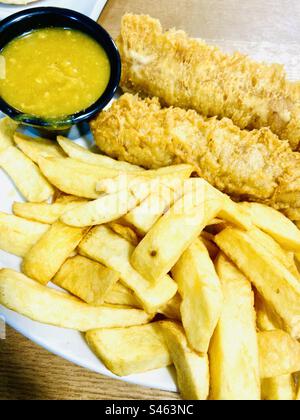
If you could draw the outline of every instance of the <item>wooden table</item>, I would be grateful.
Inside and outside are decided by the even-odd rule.
[[[174,26],[184,29],[194,36],[218,40],[217,43],[227,40],[235,47],[256,50],[256,43],[266,42],[276,47],[283,44],[284,60],[289,60],[286,53],[293,47],[300,43],[300,4],[298,0],[223,0],[109,0],[99,22],[114,36],[118,35],[121,17],[125,12],[144,13],[160,18],[165,28]],[[130,385],[95,374],[73,365],[57,357],[50,354],[8,328],[7,340],[0,342],[0,399],[103,399],[107,400],[118,399],[179,399],[176,394],[161,392]],[[293,62],[294,77],[299,79],[297,63]]]

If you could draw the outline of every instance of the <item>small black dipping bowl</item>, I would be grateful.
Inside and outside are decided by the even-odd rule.
[[[108,33],[98,24],[91,19],[80,13],[71,10],[53,7],[41,7],[26,10],[12,15],[0,22],[0,52],[9,43],[14,39],[35,30],[43,28],[55,27],[78,30],[90,36],[105,49],[110,62],[111,74],[107,88],[100,98],[92,105],[88,108],[77,113],[60,119],[47,119],[25,114],[16,109],[6,102],[0,96],[0,110],[11,118],[21,123],[35,127],[50,130],[63,130],[69,128],[73,125],[81,123],[90,119],[102,110],[110,101],[113,97],[119,85],[121,73],[121,59],[117,48],[114,42]]]

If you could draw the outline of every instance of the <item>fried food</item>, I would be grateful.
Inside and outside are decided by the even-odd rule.
[[[261,382],[261,390],[262,400],[277,401],[283,401],[294,400],[296,395],[296,389],[294,380],[292,375],[285,375],[277,377],[263,379]]]
[[[280,327],[296,338],[300,338],[300,284],[298,278],[294,276],[282,262],[268,249],[268,245],[259,241],[256,236],[253,237],[250,232],[245,232],[236,228],[228,227],[215,237],[215,241],[220,248],[239,268],[251,281],[264,301],[270,309]]]
[[[263,331],[272,331],[279,328],[278,324],[272,315],[272,311],[268,308],[266,304],[256,291],[255,298],[256,322],[258,330]]]
[[[142,306],[132,290],[125,286],[119,281],[113,287],[107,294],[105,298],[105,303],[115,305],[127,306],[135,308],[141,308]]]
[[[68,211],[77,207],[82,204],[86,203],[86,200],[83,199],[79,200],[71,201],[67,203],[55,203],[51,204],[45,203],[23,203],[15,202],[13,205],[13,213],[17,216],[30,220],[42,223],[52,224],[59,220],[62,215]]]
[[[222,208],[222,200],[217,196],[212,196],[206,186],[205,182],[198,181],[198,185],[195,185],[195,189],[183,195],[174,205],[153,227],[135,249],[131,257],[131,262],[133,266],[140,274],[151,282],[155,283],[164,277],[172,268],[176,263],[182,254],[197,238],[208,223],[215,218]]]
[[[144,171],[142,174],[138,174],[126,173],[128,174],[121,173],[120,176],[109,179],[105,179],[98,182],[96,188],[99,193],[114,193],[124,189],[146,181],[147,180],[156,180],[160,182],[166,186],[172,187],[174,184],[179,187],[180,180],[187,180],[191,175],[194,171],[193,165],[185,164],[180,164],[178,165],[173,165],[153,170]]]
[[[151,181],[146,181],[112,194],[105,195],[94,201],[89,202],[76,207],[68,211],[61,217],[61,221],[69,226],[80,227],[86,227],[104,224],[117,220],[124,216],[143,201],[150,193],[152,189],[151,185]]]
[[[198,39],[191,39],[182,31],[170,30],[164,33],[160,22],[147,16],[127,14],[122,18],[121,33],[117,41],[121,56],[123,65],[121,85],[125,91],[139,92],[147,96],[158,96],[167,106],[177,106],[188,109],[193,109],[207,117],[214,116],[230,118],[239,128],[256,129],[268,127],[283,140],[289,140],[291,147],[296,151],[300,140],[300,107],[297,101],[297,96],[291,83],[287,79],[283,66],[258,63],[241,54],[225,55],[221,50]]]
[[[119,280],[119,274],[113,270],[106,267],[101,264],[84,257],[78,255],[67,260],[60,269],[53,280],[54,284],[68,291],[73,295],[78,297],[85,302],[94,306],[101,306],[106,300],[107,296]]]
[[[95,165],[92,165],[68,158],[39,158],[39,166],[42,172],[49,182],[61,191],[67,194],[90,199],[97,199],[100,194],[96,192],[96,185],[100,180],[120,175],[120,172],[114,169],[100,168]]]
[[[254,297],[250,283],[238,269],[221,253],[216,262],[216,267],[222,286],[224,297],[224,302],[220,319],[212,340],[209,352],[211,377],[211,391],[210,398],[216,400],[260,400],[260,394],[259,357],[255,322]]]
[[[0,212],[0,249],[6,252],[16,255],[23,258],[48,230],[51,227],[48,225],[26,220],[18,217]]]
[[[13,120],[8,117],[7,117],[0,119],[0,153],[4,151],[6,149],[11,146],[14,146],[13,137],[18,127],[18,124]]]
[[[173,364],[159,323],[149,323],[151,324],[141,326],[126,328],[101,329],[90,331],[85,335],[88,343],[92,349],[110,371],[119,376],[125,376],[133,374],[166,367]]]
[[[268,234],[276,240],[281,246],[289,251],[296,252],[300,252],[300,230],[287,218],[279,212],[267,206],[261,204],[255,203],[243,203],[243,205],[249,212],[251,216],[253,223],[260,229]]]
[[[201,355],[190,348],[182,327],[177,323],[169,321],[161,321],[160,325],[163,331],[166,342],[172,359],[176,369],[178,386],[182,397],[185,400],[206,400],[209,393],[209,386],[210,378],[208,357],[207,354]]]
[[[220,121],[215,118],[205,119],[194,111],[177,108],[162,108],[157,99],[143,99],[126,93],[108,109],[91,122],[91,126],[96,142],[101,150],[112,157],[153,169],[180,163],[189,163],[196,168],[198,175],[220,190],[240,201],[253,201],[262,202],[278,209],[300,208],[300,154],[292,151],[287,142],[281,141],[267,128],[252,131],[242,130],[226,118]]]
[[[258,337],[260,360],[260,374],[261,378],[271,378],[294,373],[300,371],[300,343],[294,339],[287,333],[281,330],[273,330],[275,331],[261,332],[258,333]]]
[[[87,231],[86,229],[76,228],[67,226],[60,222],[55,222],[50,228],[30,250],[25,257],[22,264],[22,271],[29,277],[43,284],[47,284],[56,274],[63,264],[76,248],[82,239]]]
[[[139,300],[147,312],[152,313],[156,313],[159,309],[170,301],[175,295],[177,291],[177,285],[169,276],[165,276],[154,284],[148,281],[135,270],[129,262],[135,248],[131,243],[113,232],[105,226],[100,226],[91,230],[86,236],[80,244],[78,249],[80,254],[103,264],[119,273],[122,283],[134,291],[136,296]]]
[[[169,302],[160,308],[159,308],[158,312],[163,315],[167,318],[173,320],[181,321],[181,314],[180,309],[182,302],[181,296],[178,292]]]
[[[58,158],[62,158],[67,157],[63,150],[55,141],[42,138],[33,138],[25,135],[21,133],[17,132],[14,136],[14,141],[20,150],[35,163],[38,164],[39,159],[42,157],[46,158],[51,157]]]
[[[127,327],[133,325],[147,324],[152,318],[142,310],[117,307],[107,305],[98,307],[90,306],[76,298],[69,296],[63,292],[57,291],[44,286],[18,272],[6,269],[0,270],[0,304],[25,316],[35,321],[64,328],[74,329],[83,332],[98,328],[104,328]]]
[[[37,202],[37,203],[46,201],[54,195],[54,189],[43,175],[39,169],[25,154],[15,147],[12,146],[5,149],[4,151],[0,153],[0,167],[8,174],[15,184],[18,189],[27,201],[32,202]]]
[[[139,173],[143,171],[143,168],[129,164],[125,162],[119,162],[106,156],[94,153],[66,138],[58,135],[57,141],[66,154],[71,158],[79,161],[85,163],[95,165],[102,168],[113,169],[125,172]]]
[[[112,222],[108,224],[108,227],[114,232],[136,247],[138,244],[140,240],[136,232],[131,227],[127,226],[124,225],[118,222]]]
[[[190,345],[195,350],[200,353],[207,353],[214,332],[220,317],[223,303],[223,296],[220,281],[205,246],[199,238],[185,251],[173,269],[172,274],[174,279],[178,285],[179,292],[182,298],[181,311],[182,323]]]

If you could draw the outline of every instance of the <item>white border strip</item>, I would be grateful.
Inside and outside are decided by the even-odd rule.
[[[96,21],[99,19],[101,13],[105,6],[107,2],[107,0],[98,0],[93,9],[90,15],[91,18]]]

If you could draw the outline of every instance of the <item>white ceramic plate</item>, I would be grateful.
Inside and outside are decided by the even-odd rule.
[[[4,4],[0,4],[0,20],[12,14],[27,8],[38,7],[45,7],[49,6],[56,7],[60,7],[72,9],[82,13],[90,17],[96,21],[105,5],[107,0],[40,0],[25,6],[21,6]]]
[[[116,377],[109,372],[91,351],[87,345],[82,334],[72,331],[41,324],[32,321],[18,314],[7,309],[0,305],[0,317],[4,317],[6,323],[26,337],[51,352],[76,364],[96,372],[112,377]],[[173,377],[173,373],[172,369],[162,369],[144,374],[134,375],[123,380],[140,385],[171,391],[176,391],[176,386]],[[16,190],[13,184],[3,171],[0,168],[0,211],[11,213],[11,209],[13,201],[24,201],[20,195]],[[19,270],[21,259],[1,251],[0,252],[0,268],[10,268]],[[90,147],[93,143],[92,135],[88,129],[83,136],[75,127],[70,134],[69,138],[76,139],[76,143]],[[31,135],[33,133],[25,130],[25,133]]]

